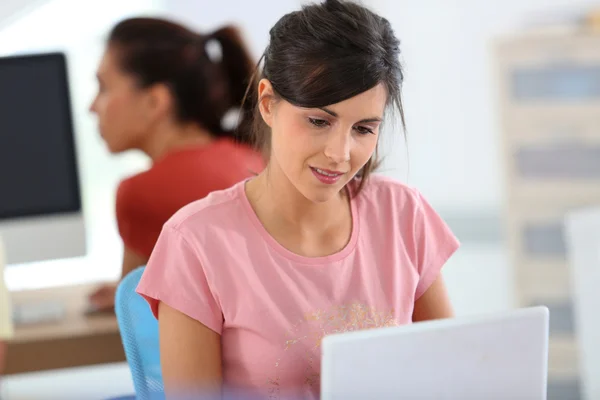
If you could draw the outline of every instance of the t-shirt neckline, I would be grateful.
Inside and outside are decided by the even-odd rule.
[[[358,239],[360,227],[360,223],[357,210],[357,205],[358,195],[350,199],[350,204],[352,220],[352,229],[350,239],[346,245],[339,251],[330,255],[317,257],[308,257],[297,254],[289,250],[282,245],[274,238],[268,232],[256,214],[246,194],[246,183],[253,178],[248,178],[238,184],[237,189],[247,215],[258,232],[272,249],[284,257],[296,263],[308,265],[319,265],[335,263],[342,260],[352,253],[356,247]]]

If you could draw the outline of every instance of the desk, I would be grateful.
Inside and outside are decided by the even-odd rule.
[[[14,374],[2,378],[2,384],[0,388],[0,398],[8,400],[89,400],[112,399],[135,393],[131,374],[127,363],[108,364],[71,368],[21,374]]]
[[[61,321],[37,324],[15,326],[15,337],[7,342],[5,371],[6,375],[28,372],[120,362],[126,361],[115,316],[111,314],[88,316],[84,314],[87,303],[87,296],[97,285],[78,285],[80,286],[63,287],[15,292],[11,294],[12,304],[19,304],[40,301],[47,299],[64,301],[66,308],[66,316]]]

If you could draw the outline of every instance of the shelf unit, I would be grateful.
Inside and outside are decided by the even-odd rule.
[[[600,203],[600,35],[582,32],[554,34],[524,34],[501,39],[494,43],[494,62],[496,70],[500,128],[506,190],[505,225],[514,273],[514,283],[518,306],[547,305],[550,310],[549,399],[558,398],[564,400],[579,399],[578,370],[578,351],[573,319],[570,270],[565,253],[564,218],[568,211]]]

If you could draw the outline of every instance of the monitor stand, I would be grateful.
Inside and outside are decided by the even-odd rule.
[[[11,315],[11,305],[9,292],[6,286],[4,278],[5,259],[2,239],[0,236],[0,341],[11,338],[14,334],[13,325]],[[0,358],[0,365],[2,364],[2,360]]]

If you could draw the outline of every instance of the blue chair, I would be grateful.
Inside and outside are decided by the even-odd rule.
[[[127,361],[131,371],[137,400],[161,400],[165,398],[160,361],[158,323],[152,314],[147,302],[135,291],[145,267],[139,267],[124,277],[117,288],[115,302],[115,311]]]

